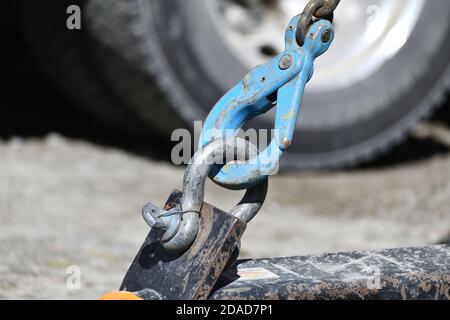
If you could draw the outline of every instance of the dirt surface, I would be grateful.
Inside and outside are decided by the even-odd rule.
[[[10,139],[0,143],[0,298],[83,299],[95,298],[105,292],[117,289],[131,261],[145,237],[148,230],[140,215],[141,208],[148,200],[161,205],[173,188],[180,188],[184,169],[171,167],[168,163],[154,161],[113,148],[107,148],[54,135],[41,139]],[[403,166],[338,173],[301,173],[278,176],[271,179],[268,199],[262,211],[249,226],[242,244],[242,257],[257,257],[297,255],[357,249],[372,249],[433,244],[448,240],[450,233],[450,155],[440,155]],[[224,191],[209,183],[207,191],[207,201],[223,209],[230,209],[242,193]],[[74,290],[67,288],[68,266],[78,266],[81,271],[81,289]]]

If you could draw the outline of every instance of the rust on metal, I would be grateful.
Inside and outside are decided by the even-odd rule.
[[[170,253],[162,247],[154,230],[150,232],[125,277],[120,290],[132,293],[144,299],[161,299],[178,300],[205,299],[209,297],[211,291],[227,265],[235,250],[246,227],[245,223],[237,218],[205,203],[201,208],[200,231],[192,246],[185,253]],[[175,191],[170,197],[167,203],[172,203],[181,198],[181,192]]]
[[[415,248],[390,249],[372,252],[347,252],[300,257],[267,259],[247,261],[238,261],[223,274],[211,298],[216,299],[235,299],[258,300],[262,299],[281,300],[369,300],[373,299],[392,300],[450,300],[450,245]],[[266,271],[269,277],[254,278],[243,276],[245,270],[256,270]]]

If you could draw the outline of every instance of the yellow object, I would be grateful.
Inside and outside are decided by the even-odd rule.
[[[123,300],[121,301],[130,300],[143,300],[143,299],[132,293],[123,291],[124,292],[111,292],[104,295],[99,298],[99,300],[117,300],[115,301]]]

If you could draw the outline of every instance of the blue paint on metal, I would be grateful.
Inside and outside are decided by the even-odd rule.
[[[218,167],[209,175],[216,183],[229,189],[238,190],[248,189],[258,184],[267,176],[276,172],[282,155],[287,151],[292,141],[298,118],[306,84],[312,77],[314,60],[328,50],[334,38],[334,30],[332,24],[326,20],[319,20],[311,25],[304,44],[301,48],[296,42],[296,31],[300,15],[293,18],[286,31],[285,40],[286,46],[285,51],[265,64],[258,66],[251,71],[216,104],[205,121],[200,141],[200,146],[204,146],[214,140],[235,134],[250,120],[268,111],[276,106],[274,138],[266,149],[260,153],[258,157],[245,162],[231,162],[222,167]],[[292,59],[283,65],[281,60],[288,55]],[[329,41],[325,42],[323,34],[330,31]],[[268,98],[275,96],[276,93],[276,104]]]

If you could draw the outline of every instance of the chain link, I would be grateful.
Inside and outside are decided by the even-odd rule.
[[[325,19],[331,22],[333,21],[333,15],[335,10],[339,4],[341,0],[310,0],[301,15],[299,23],[297,27],[297,33],[296,35],[297,39],[297,43],[301,46],[303,46],[309,27],[313,23],[314,18]]]

